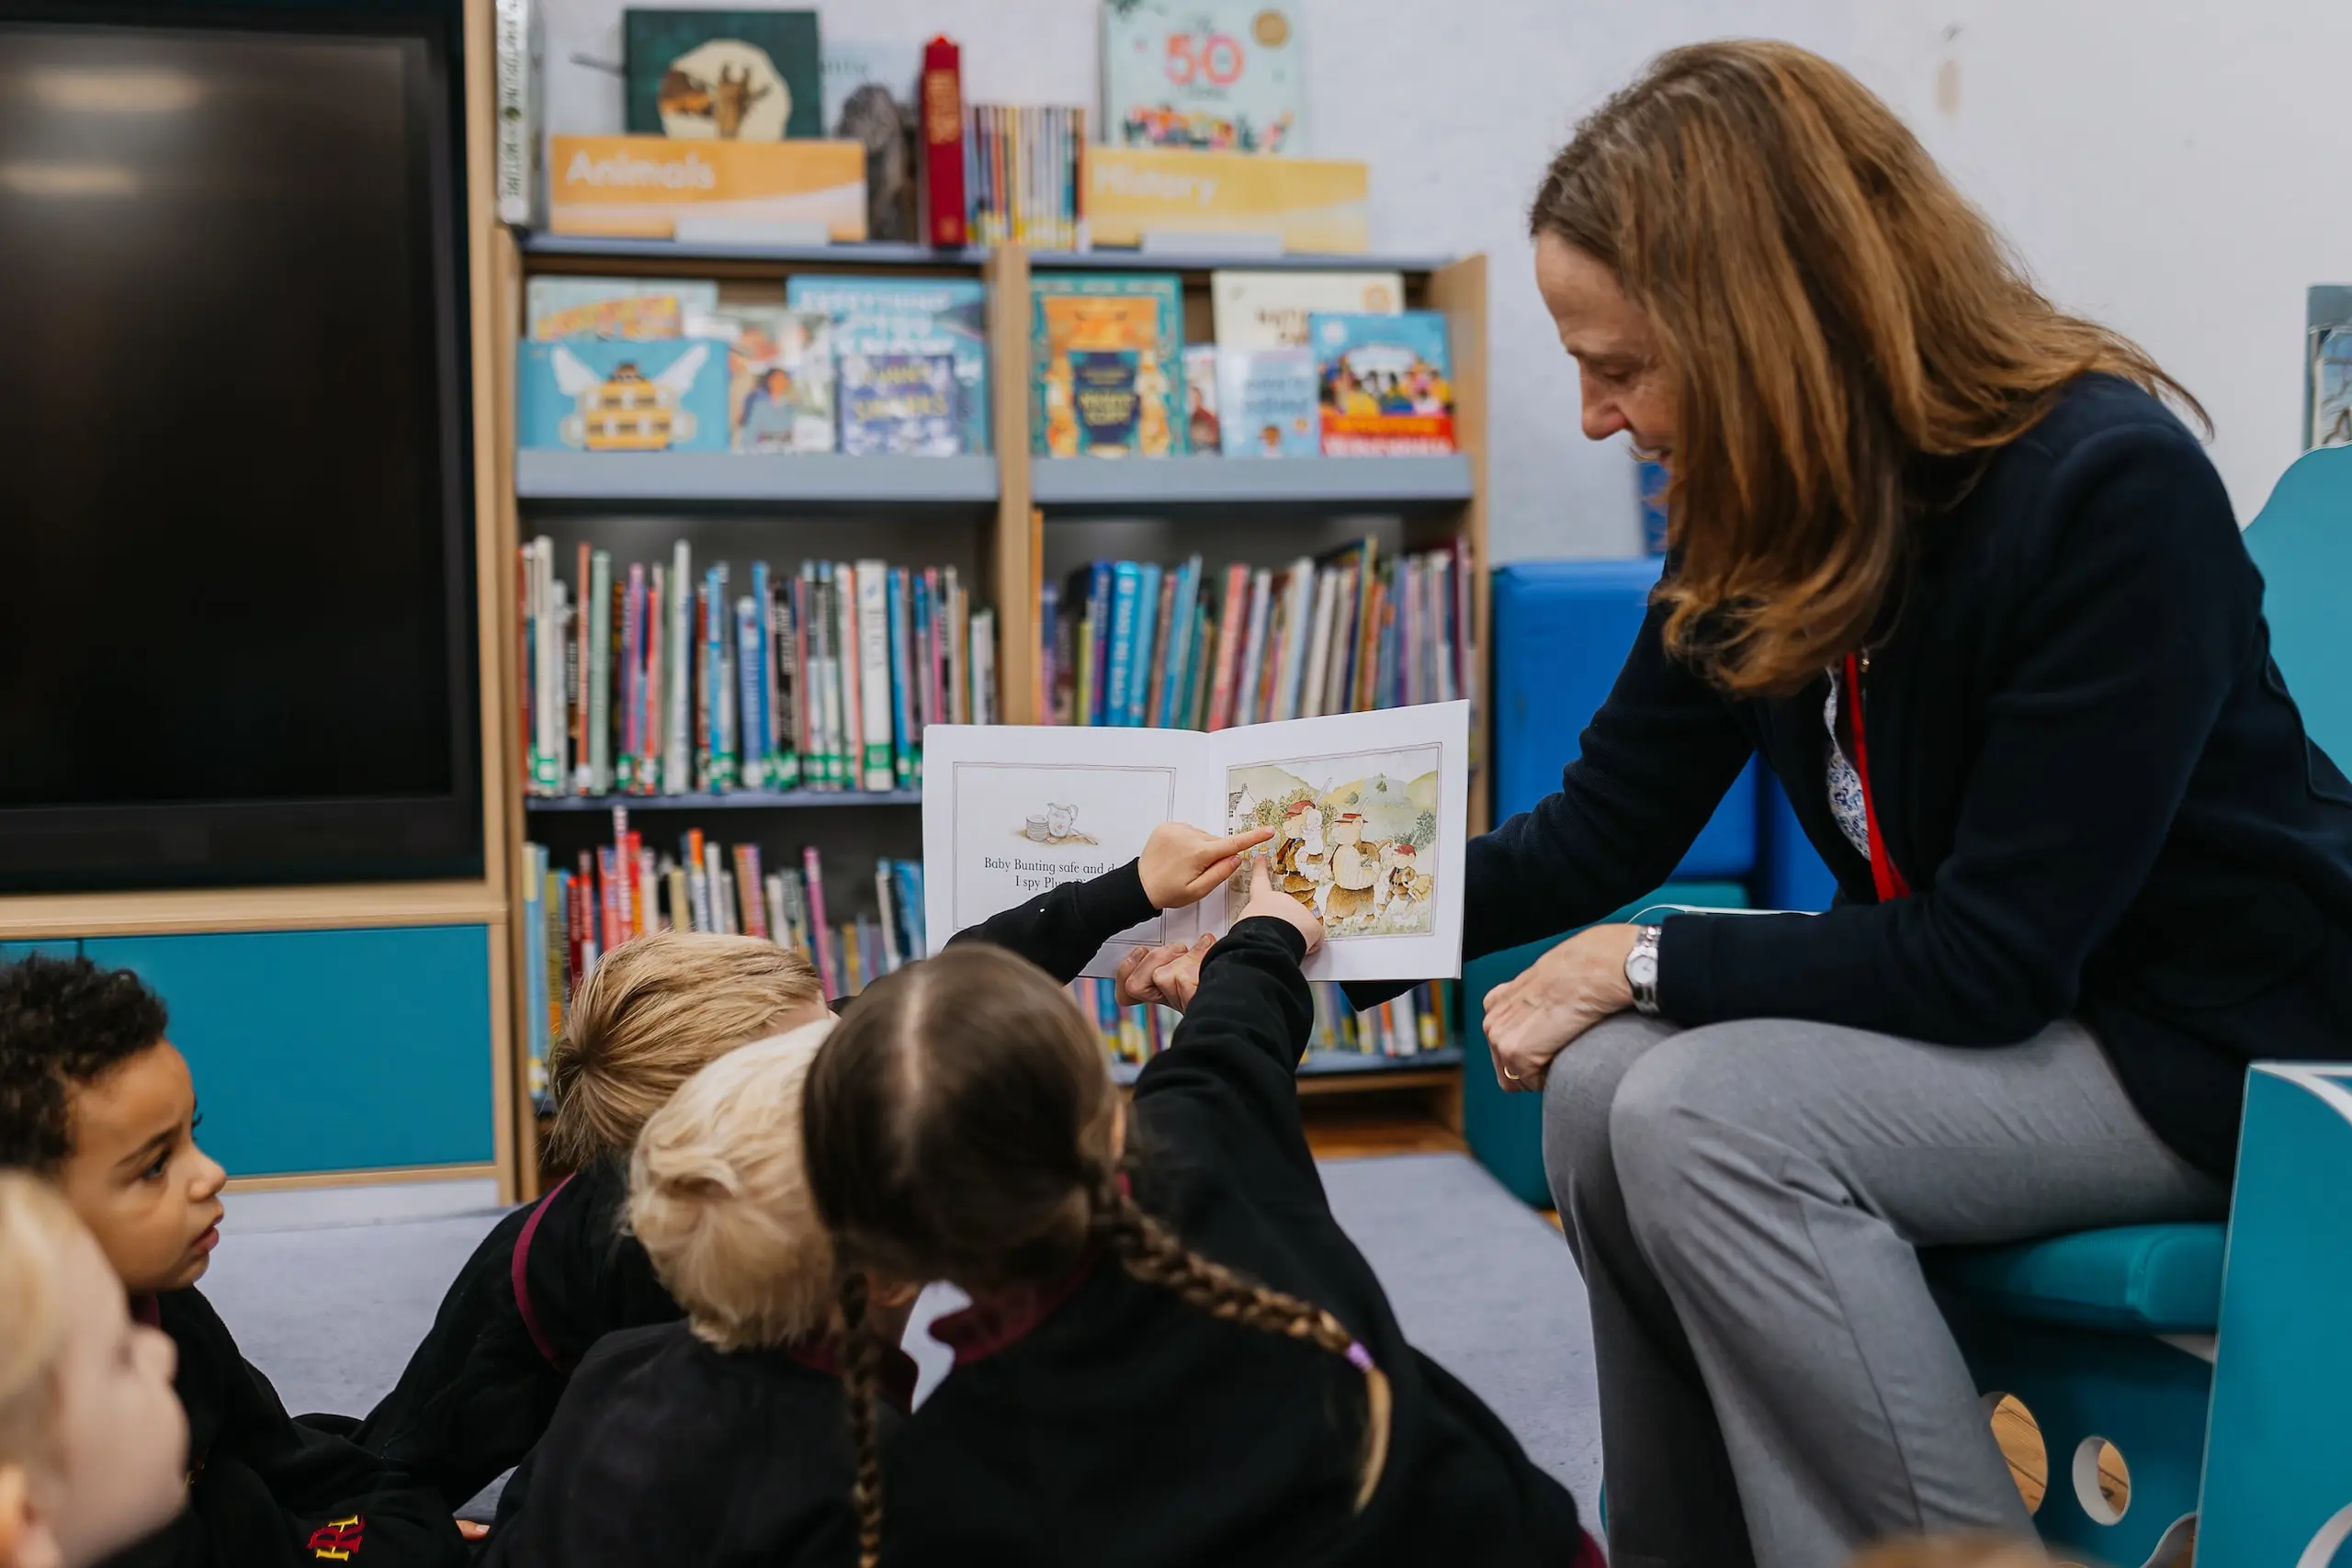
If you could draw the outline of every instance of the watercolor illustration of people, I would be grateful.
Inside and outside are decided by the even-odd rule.
[[[1441,818],[1440,748],[1433,745],[1390,751],[1349,753],[1231,767],[1227,773],[1227,799],[1236,807],[1247,801],[1252,824],[1278,829],[1269,848],[1276,886],[1317,912],[1331,940],[1429,934],[1434,928],[1437,856],[1431,852]],[[1250,895],[1245,867],[1228,891],[1230,915],[1237,915]]]

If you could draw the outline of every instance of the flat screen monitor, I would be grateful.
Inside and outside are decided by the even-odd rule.
[[[480,876],[484,854],[471,503],[459,5],[0,3],[0,893]]]

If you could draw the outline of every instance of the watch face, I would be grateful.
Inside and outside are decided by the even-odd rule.
[[[1647,985],[1655,981],[1657,966],[1656,955],[1645,953],[1634,954],[1628,961],[1626,967],[1629,979],[1636,985]]]

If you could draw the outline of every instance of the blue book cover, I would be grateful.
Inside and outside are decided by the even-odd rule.
[[[712,340],[682,338],[641,341],[593,337],[522,344],[518,371],[518,446],[596,452],[729,450],[729,368],[726,344]]]
[[[887,604],[893,742],[893,765],[896,786],[902,790],[913,784],[913,747],[916,740],[910,701],[911,675],[909,637],[910,591],[906,568],[889,570],[887,575]]]
[[[707,569],[704,586],[705,611],[703,630],[706,745],[710,759],[707,789],[724,790],[733,784],[732,726],[729,723],[730,698],[726,569],[723,563]]]
[[[794,307],[825,311],[833,321],[833,349],[842,368],[842,450],[851,452],[852,355],[869,361],[881,357],[944,358],[952,376],[954,450],[976,454],[989,451],[985,286],[971,278],[895,278],[799,275],[787,282],[787,303]]]
[[[1309,344],[1316,356],[1324,453],[1332,456],[1430,455],[1454,451],[1453,406],[1445,317],[1432,310],[1408,310],[1388,315],[1351,312],[1312,312],[1308,319]]]
[[[1218,404],[1221,452],[1226,457],[1312,457],[1322,452],[1314,352],[1305,347],[1279,347],[1253,350],[1220,349],[1218,359]]]
[[[1099,561],[1093,564],[1090,598],[1092,636],[1091,688],[1089,711],[1083,722],[1098,727],[1108,723],[1106,703],[1111,626],[1115,574],[1112,562]]]
[[[939,721],[941,716],[932,713],[927,670],[923,667],[933,656],[931,636],[933,611],[929,581],[923,572],[911,573],[913,646],[917,651],[918,668],[912,671],[911,696],[914,702],[914,726],[919,737],[923,725]],[[917,779],[920,783],[920,760],[918,756]]]
[[[1045,710],[1035,716],[1040,723],[1054,723],[1059,671],[1057,666],[1059,646],[1058,586],[1050,582],[1041,583],[1039,596],[1038,643],[1041,663],[1038,684],[1044,694]]]
[[[746,747],[746,758],[758,758],[761,776],[757,783],[766,787],[783,787],[783,762],[780,754],[788,747],[778,732],[779,716],[776,711],[775,660],[770,624],[771,588],[768,564],[763,560],[754,562],[752,569],[752,595],[755,633],[751,675],[746,683],[759,716],[757,750]]]
[[[840,448],[850,456],[954,456],[965,449],[958,425],[954,361],[948,356],[908,354],[845,355],[839,362]]]
[[[1137,570],[1136,629],[1133,640],[1125,726],[1132,728],[1144,727],[1148,721],[1159,629],[1157,617],[1164,569],[1156,563],[1140,563]]]
[[[1136,604],[1140,573],[1136,562],[1119,561],[1112,567],[1114,581],[1106,676],[1102,683],[1105,691],[1104,723],[1115,727],[1125,726],[1137,614]]]
[[[744,595],[735,605],[737,707],[739,717],[741,782],[748,788],[762,788],[765,782],[766,737],[763,724],[763,694],[759,660],[759,615],[753,599]]]
[[[1183,716],[1182,703],[1190,694],[1191,641],[1202,563],[1200,556],[1194,555],[1178,570],[1175,591],[1171,597],[1168,656],[1157,709],[1166,726],[1179,727]]]

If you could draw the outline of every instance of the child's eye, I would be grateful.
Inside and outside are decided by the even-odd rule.
[[[166,1149],[153,1163],[141,1172],[141,1179],[147,1181],[160,1180],[167,1171],[175,1151]]]

